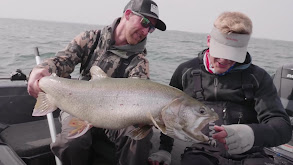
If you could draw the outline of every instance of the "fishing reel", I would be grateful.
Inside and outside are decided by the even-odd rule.
[[[13,81],[23,80],[26,81],[27,80],[27,76],[19,69],[18,68],[15,72],[11,73],[11,75],[10,80]]]

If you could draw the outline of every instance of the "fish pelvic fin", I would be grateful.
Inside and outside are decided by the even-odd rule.
[[[152,129],[152,125],[144,125],[139,127],[138,127],[132,130],[128,133],[128,136],[134,140],[140,140],[144,138],[149,134]]]
[[[33,116],[43,116],[56,110],[58,108],[48,100],[47,95],[43,92],[39,92],[36,104],[35,105],[32,115]]]
[[[92,66],[90,70],[91,76],[91,80],[99,79],[104,78],[108,78],[107,74],[99,67],[97,66]]]
[[[89,122],[79,119],[75,117],[71,119],[68,124],[72,129],[68,134],[67,138],[69,139],[73,139],[79,137],[83,135],[90,129],[93,127]]]
[[[153,117],[151,113],[149,112],[148,111],[148,115],[151,120],[155,126],[157,128],[162,132],[165,134],[166,134],[166,129],[165,125],[161,124],[157,122],[156,121]]]

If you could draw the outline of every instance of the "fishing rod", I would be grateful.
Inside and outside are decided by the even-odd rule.
[[[48,123],[49,125],[49,129],[51,137],[51,139],[53,143],[56,141],[56,137],[57,133],[56,132],[56,128],[53,115],[52,113],[48,113],[47,116]],[[41,59],[39,53],[38,47],[35,47],[34,49],[35,57],[37,65],[41,63]],[[56,165],[62,165],[62,164],[58,157],[55,156]]]

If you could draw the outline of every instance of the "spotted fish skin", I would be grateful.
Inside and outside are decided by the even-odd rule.
[[[128,126],[137,124],[144,125],[154,125],[167,135],[176,138],[186,141],[208,141],[207,137],[200,132],[200,131],[207,123],[218,119],[217,114],[200,102],[192,98],[180,90],[173,87],[154,82],[150,80],[135,78],[109,78],[99,67],[95,66],[91,68],[91,81],[82,81],[62,78],[55,76],[42,77],[39,82],[39,87],[43,90],[38,97],[33,114],[35,116],[41,116],[51,112],[58,108],[78,118],[95,127],[110,129],[120,129]]]

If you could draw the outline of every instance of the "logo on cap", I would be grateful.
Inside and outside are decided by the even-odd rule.
[[[153,4],[151,4],[151,10],[150,11],[154,13],[158,16],[159,16],[159,11],[157,6]]]
[[[233,38],[227,37],[225,38],[228,40],[234,41],[238,42],[238,40]]]

